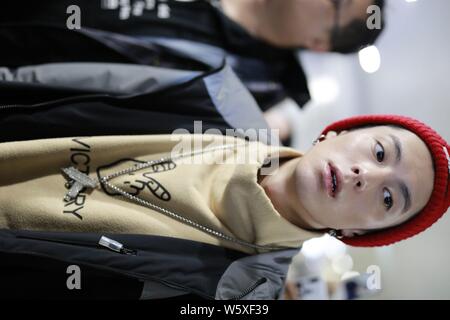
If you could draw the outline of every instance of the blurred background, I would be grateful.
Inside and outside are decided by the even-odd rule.
[[[352,55],[303,52],[298,56],[305,68],[312,97],[312,101],[301,110],[291,101],[285,101],[276,108],[290,119],[292,131],[292,143],[294,147],[304,151],[311,147],[311,143],[325,126],[331,122],[351,115],[376,113],[392,113],[415,117],[430,125],[448,140],[450,140],[450,88],[449,84],[450,64],[450,1],[446,0],[388,0],[386,10],[386,28],[376,45]],[[349,247],[328,236],[307,242],[291,268],[289,276],[294,277],[309,275],[317,275],[331,283],[347,278],[356,272],[363,273],[371,266],[379,266],[381,287],[374,295],[365,297],[376,299],[450,299],[450,215],[447,214],[427,231],[409,240],[381,248],[361,249]]]

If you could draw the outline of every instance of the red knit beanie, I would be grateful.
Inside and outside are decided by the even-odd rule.
[[[361,235],[341,239],[344,243],[354,246],[368,247],[388,245],[411,237],[423,231],[428,228],[434,223],[446,212],[450,205],[449,177],[450,173],[450,159],[449,154],[450,147],[445,140],[430,127],[414,119],[405,116],[389,115],[366,115],[362,116],[358,116],[338,121],[328,126],[323,130],[322,134],[326,134],[329,130],[338,132],[368,125],[394,125],[402,127],[414,133],[421,138],[428,148],[432,156],[434,164],[434,187],[430,198],[428,202],[422,210],[409,220],[397,226]]]

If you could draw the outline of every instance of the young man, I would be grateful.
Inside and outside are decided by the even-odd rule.
[[[286,247],[299,248],[305,240],[330,230],[356,242],[395,230],[419,220],[432,221],[431,214],[423,213],[428,204],[438,201],[441,215],[448,208],[448,145],[428,128],[417,121],[402,117],[367,116],[341,122],[327,129],[325,139],[303,155],[293,149],[282,147],[271,147],[259,142],[247,142],[240,138],[205,135],[107,136],[20,141],[0,144],[0,227],[10,229],[149,234],[193,240],[227,247],[249,253],[264,252]],[[272,159],[281,163],[278,169],[276,164],[264,165],[264,161]],[[77,181],[83,184],[73,194],[72,190]],[[275,170],[264,177],[262,169]],[[363,124],[373,124],[369,127],[357,128]],[[439,138],[439,146],[430,138]],[[65,171],[72,166],[72,174]]]

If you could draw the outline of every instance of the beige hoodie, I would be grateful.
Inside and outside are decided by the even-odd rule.
[[[302,155],[289,147],[270,147],[258,142],[248,143],[241,139],[216,135],[144,135],[140,136],[110,136],[50,139],[4,143],[0,143],[0,228],[56,231],[149,234],[188,239],[227,247],[255,254],[253,249],[218,238],[117,195],[115,191],[105,186],[92,190],[84,190],[73,200],[67,202],[63,200],[69,187],[67,178],[62,174],[61,169],[72,166],[96,179],[143,162],[170,155],[173,150],[185,152],[205,147],[235,144],[235,148],[210,151],[158,165],[112,179],[111,183],[138,197],[235,238],[260,245],[299,247],[306,240],[322,234],[305,230],[290,223],[275,210],[263,189],[257,182],[257,173],[266,158],[278,153],[279,157],[294,157]]]

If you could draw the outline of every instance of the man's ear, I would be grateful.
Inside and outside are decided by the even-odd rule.
[[[334,131],[328,131],[325,137],[325,140],[333,138],[337,136],[338,134]]]
[[[328,131],[326,135],[324,140],[330,139],[340,135],[346,134],[348,132],[347,130],[343,130],[338,133],[335,131]]]
[[[352,237],[365,234],[366,232],[367,231],[356,229],[344,229],[346,230],[341,230],[341,234],[345,237],[349,238]]]

